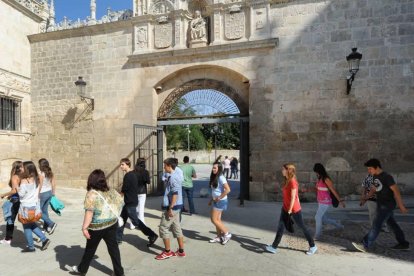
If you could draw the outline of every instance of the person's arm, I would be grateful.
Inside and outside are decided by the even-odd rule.
[[[171,200],[169,204],[168,211],[168,215],[169,217],[173,217],[173,213],[172,209],[175,205],[176,202],[178,198],[178,193],[174,193],[171,197]]]
[[[123,183],[120,194],[123,196],[130,188],[132,184],[133,186],[133,175],[129,173],[128,173],[126,174],[125,174],[123,179]]]
[[[171,187],[170,194],[171,192],[171,197],[168,208],[167,213],[168,211],[168,216],[171,217],[173,216],[173,212],[172,210],[176,203],[178,199],[178,193],[180,188],[181,190],[181,187],[178,182],[178,179],[176,179],[175,175],[171,175],[170,178],[170,183]]]
[[[18,192],[18,188],[20,183],[20,179],[17,175],[13,175],[11,179],[11,182],[12,186],[10,191],[6,193],[5,193],[0,196],[1,198],[8,197]]]
[[[192,168],[192,178],[197,178],[196,172],[194,168]]]
[[[42,190],[43,183],[45,176],[44,177],[43,173],[39,173],[39,183],[38,190],[40,195],[40,191]]]
[[[291,191],[291,198],[288,211],[288,214],[291,214],[292,212],[295,201],[295,199],[298,189],[296,188],[292,188]]]
[[[82,228],[82,232],[84,236],[86,239],[90,239],[90,235],[88,231],[88,228],[92,220],[93,215],[93,211],[90,210],[86,210],[85,212],[83,224]]]
[[[394,185],[389,186],[393,193],[398,207],[403,214],[408,213],[408,209],[405,207],[401,197],[400,191],[397,185],[396,184],[392,184]]]
[[[328,188],[334,195],[342,206],[343,207],[345,207],[345,204],[343,199],[341,199],[338,193],[334,187],[333,182],[330,180],[332,179],[326,178],[325,181],[324,181]]]
[[[374,195],[376,191],[376,187],[373,185],[371,185],[369,193],[365,196],[365,199],[369,199],[370,198]]]
[[[362,206],[366,203],[367,199],[366,197],[365,199],[365,188],[362,188],[362,190],[360,200],[360,206]]]
[[[55,176],[53,176],[51,180],[52,191],[52,195],[55,195],[56,187]]]
[[[144,178],[145,184],[150,184],[150,179],[149,172],[148,170],[144,170]]]

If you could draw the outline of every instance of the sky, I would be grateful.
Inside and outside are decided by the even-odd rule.
[[[86,17],[90,15],[90,0],[54,0],[55,8],[55,20],[57,23],[63,20],[64,15],[69,19],[74,20],[81,19],[86,19]],[[132,6],[133,0],[96,0],[96,18],[99,19],[107,13],[107,8],[110,7],[112,11],[128,9],[132,10]],[[50,0],[47,1],[50,3]]]

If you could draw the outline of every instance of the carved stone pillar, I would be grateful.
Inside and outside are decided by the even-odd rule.
[[[222,44],[223,42],[223,18],[222,20],[223,9],[222,5],[218,5],[213,8],[213,9],[211,13],[211,22],[210,26],[212,30],[211,33],[211,41],[210,45],[215,45]]]
[[[174,49],[182,49],[187,48],[186,45],[186,22],[185,11],[183,10],[177,10],[172,13],[173,17],[174,25]]]

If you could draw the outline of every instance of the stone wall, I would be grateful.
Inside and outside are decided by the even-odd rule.
[[[255,200],[276,200],[280,179],[280,168],[284,162],[294,162],[297,166],[300,184],[310,186],[314,182],[313,163],[318,162],[324,163],[341,193],[355,193],[365,173],[363,162],[374,156],[381,159],[386,170],[394,174],[397,181],[405,185],[407,191],[414,190],[413,175],[413,147],[410,138],[414,135],[413,104],[413,89],[414,1],[361,0],[313,1],[309,0],[270,5],[270,19],[272,36],[280,39],[276,48],[238,50],[239,45],[230,47],[222,46],[207,54],[208,50],[193,51],[189,55],[183,50],[176,57],[172,51],[167,58],[158,58],[162,53],[155,53],[143,63],[137,55],[132,60],[134,18],[130,22],[118,22],[31,36],[32,54],[33,125],[37,128],[32,145],[32,158],[45,157],[50,159],[61,185],[82,186],[91,169],[100,167],[116,178],[119,158],[132,155],[132,124],[155,125],[158,109],[173,90],[189,80],[203,78],[220,80],[240,91],[248,104],[250,123],[250,197]],[[346,94],[346,77],[348,69],[346,58],[352,47],[357,47],[363,57],[350,94]],[[87,93],[95,99],[95,110],[82,113],[86,107],[76,94],[74,82],[80,74],[88,82]],[[154,90],[160,83],[165,84],[160,92]]]
[[[331,175],[341,193],[355,192],[365,173],[364,162],[371,157],[377,157],[384,163],[384,169],[394,174],[396,180],[412,192],[414,188],[414,147],[411,141],[414,134],[413,107],[414,35],[414,1],[340,0],[336,1],[294,1],[290,4],[281,6],[273,5],[271,10],[272,34],[279,39],[279,46],[271,56],[256,61],[262,64],[257,74],[265,77],[261,80],[264,87],[262,91],[250,91],[257,96],[252,106],[251,129],[255,134],[250,137],[252,154],[251,165],[252,182],[251,189],[253,198],[271,199],[276,197],[275,185],[281,179],[278,170],[282,163],[289,161],[297,165],[299,181],[306,186],[314,182],[313,163],[318,162],[331,165]],[[345,58],[351,51],[355,46],[363,55],[360,68],[349,95],[346,95],[347,62]]]
[[[30,160],[31,156],[31,134],[30,113],[31,109],[30,86],[31,50],[27,35],[37,33],[39,30],[40,17],[25,8],[16,2],[10,0],[2,1],[0,3],[0,16],[1,20],[0,37],[0,95],[6,97],[17,100],[21,102],[21,126],[19,131],[0,130],[0,187],[5,185],[9,182],[11,166],[15,160]]]

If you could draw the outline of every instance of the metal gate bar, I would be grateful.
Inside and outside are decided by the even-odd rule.
[[[162,165],[163,145],[162,141],[163,133],[163,128],[159,127],[150,126],[135,124],[133,126],[134,141],[133,154],[133,163],[135,167],[137,158],[144,158],[146,161],[146,168],[149,172],[151,181],[150,185],[147,186],[149,195],[158,194],[162,187],[159,176],[162,175]]]

